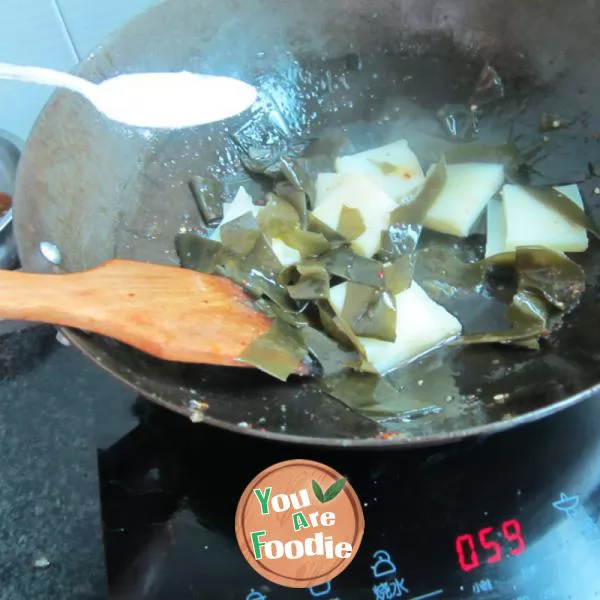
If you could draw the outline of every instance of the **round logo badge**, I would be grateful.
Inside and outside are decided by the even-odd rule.
[[[329,582],[347,568],[357,553],[364,533],[364,517],[359,499],[349,482],[332,468],[317,462],[306,460],[290,460],[273,465],[259,474],[246,488],[238,504],[235,524],[237,541],[246,560],[264,578],[278,585],[294,588],[309,588]]]

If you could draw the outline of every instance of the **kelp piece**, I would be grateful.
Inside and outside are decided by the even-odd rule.
[[[284,157],[281,161],[281,170],[283,177],[293,185],[296,189],[304,192],[306,196],[308,206],[311,210],[314,206],[316,194],[315,186],[316,174],[312,174],[310,168],[310,159],[291,157]]]
[[[495,68],[489,64],[485,64],[482,69],[475,84],[473,94],[469,101],[469,107],[475,110],[486,104],[494,102],[505,97],[505,89],[503,81],[501,77]]]
[[[326,333],[332,338],[341,344],[344,349],[356,352],[359,356],[361,361],[360,368],[363,369],[363,361],[365,361],[365,351],[363,346],[358,337],[346,321],[338,315],[329,298],[315,302],[317,307],[321,324]]]
[[[274,320],[278,319],[283,322],[297,329],[300,329],[309,326],[311,322],[305,313],[299,307],[290,305],[284,306],[278,305],[267,297],[262,295],[254,301],[256,308]]]
[[[534,350],[539,349],[539,338],[544,335],[553,324],[551,311],[545,301],[535,294],[526,290],[516,292],[507,310],[507,318],[511,325],[510,335],[506,336],[506,332],[500,332],[470,336],[465,339],[463,343],[491,343],[510,344]]]
[[[356,336],[391,342],[396,342],[396,309],[395,298],[387,291],[349,281],[344,303],[340,317],[345,320]]]
[[[251,238],[255,241],[249,251],[244,255],[233,251],[223,243],[214,241],[206,238],[197,233],[187,232],[176,237],[175,243],[177,252],[183,267],[210,274],[216,274],[229,278],[256,299],[266,296],[282,308],[288,309],[289,305],[284,287],[275,282],[275,275],[281,268],[269,245],[260,234]],[[247,239],[243,245],[247,245]],[[237,244],[236,249],[240,250]]]
[[[507,307],[506,316],[509,326],[506,330],[492,331],[464,335],[459,342],[464,344],[485,343],[496,343],[513,344],[535,348],[539,338],[547,334],[560,323],[561,318],[578,305],[585,286],[585,276],[581,267],[562,254],[543,248],[519,248],[514,252],[500,254],[472,263],[461,262],[449,249],[429,248],[419,252],[417,267],[420,275],[430,284],[434,282],[439,289],[459,289],[477,295],[486,295],[489,287],[494,287],[493,278],[499,271],[511,271],[515,290]],[[504,283],[507,277],[501,277],[500,281]]]
[[[330,277],[326,268],[321,264],[315,261],[308,261],[287,268],[279,274],[278,281],[287,287],[287,291],[291,298],[295,300],[314,300],[325,299],[329,297],[330,284]]]
[[[298,215],[300,227],[306,230],[308,219],[308,202],[306,194],[303,190],[299,189],[287,180],[277,181],[274,190],[275,194],[289,203],[296,211]]]
[[[578,304],[585,287],[585,273],[579,265],[564,255],[544,248],[517,248],[514,260],[514,266],[519,278],[519,289],[535,292],[543,297],[547,302],[563,313],[571,312]]]
[[[220,231],[220,235],[223,246],[232,252],[241,255],[246,255],[251,251],[261,234],[257,220],[251,212],[248,212],[230,221],[221,226]]]
[[[446,104],[437,112],[437,116],[447,137],[452,140],[465,141],[471,141],[475,139],[478,133],[477,114],[468,106],[460,104]]]
[[[302,337],[298,330],[278,319],[273,322],[268,332],[262,335],[245,349],[239,358],[240,361],[251,365],[280,380],[285,382],[293,372],[294,374],[308,353]]]
[[[401,205],[393,211],[390,222],[401,223],[407,225],[418,225],[422,224],[429,210],[441,192],[446,182],[446,163],[443,158],[435,166],[433,170],[426,179],[420,191],[412,201]]]
[[[240,160],[245,169],[251,173],[268,177],[276,180],[282,176],[281,167],[281,150],[277,147],[258,147],[250,146],[243,149],[240,155]]]
[[[374,257],[383,262],[390,262],[401,256],[414,253],[419,241],[423,228],[423,224],[415,225],[408,225],[398,221],[393,221],[395,215],[391,214],[390,223],[388,228],[382,232],[380,249]]]
[[[387,291],[394,296],[410,287],[412,281],[416,260],[416,256],[414,253],[400,256],[384,266],[384,284]]]
[[[277,275],[283,267],[259,227],[257,219],[249,212],[223,225],[221,229],[222,246],[229,254],[216,271],[223,276],[227,276],[255,297],[266,296],[281,307],[289,307],[290,303],[285,287],[277,282]]]
[[[312,327],[308,326],[301,329],[300,333],[309,352],[318,362],[322,370],[325,377],[342,372],[348,369],[354,368],[360,366],[360,358],[356,352],[346,350],[332,339],[322,332]]]
[[[342,205],[337,230],[349,243],[359,238],[364,233],[366,229],[361,210]]]
[[[175,239],[175,247],[182,267],[188,269],[210,274],[214,273],[218,265],[221,265],[228,255],[227,251],[220,242],[211,240],[199,233],[195,232],[185,232],[187,233],[178,234]]]
[[[486,266],[505,264],[509,266],[512,264],[512,257],[498,258],[496,263],[483,263],[479,261],[469,262],[466,256],[459,256],[454,247],[443,245],[427,246],[417,251],[415,257],[414,276],[420,281],[435,281],[440,283],[443,287],[470,290],[482,285]],[[504,255],[496,255],[499,257]]]
[[[382,233],[381,248],[377,254],[384,260],[390,261],[400,256],[414,252],[417,246],[421,233],[424,220],[429,210],[443,189],[446,181],[446,164],[443,158],[436,165],[425,181],[420,191],[413,200],[396,208],[390,215],[390,224],[387,230]]]
[[[441,410],[436,405],[423,401],[411,395],[404,394],[398,390],[386,379],[374,374],[353,372],[349,371],[321,379],[318,383],[319,387],[326,393],[342,402],[355,411],[373,419],[380,419],[392,417],[403,418],[413,418]]]
[[[282,267],[272,249],[270,245],[261,234],[256,240],[254,245],[249,253],[245,256],[236,265],[236,270],[244,283],[251,286],[257,290],[261,290],[264,295],[281,307],[289,307],[289,301],[285,287],[281,285],[277,282],[277,276]]]
[[[213,226],[218,224],[223,218],[223,186],[217,179],[211,176],[204,177],[200,176],[193,176],[189,182],[189,186],[204,222],[208,226]]]
[[[298,213],[290,203],[273,194],[269,194],[267,203],[263,209],[257,214],[257,224],[261,231],[269,238],[275,238],[294,230],[299,227],[300,222]]]
[[[280,238],[285,244],[298,251],[303,258],[317,257],[329,251],[333,245],[321,234],[308,231],[299,228],[282,234]]]
[[[350,249],[346,247],[341,247],[332,250],[320,256],[318,259],[326,268],[331,275],[352,282],[378,288],[383,288],[385,284],[385,276],[383,264],[379,261],[363,257],[356,254]]]

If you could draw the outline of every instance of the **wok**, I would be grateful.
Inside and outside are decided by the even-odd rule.
[[[187,69],[235,76],[257,85],[262,97],[256,111],[225,122],[190,130],[160,133],[129,129],[104,119],[83,99],[62,90],[54,94],[37,121],[22,156],[15,193],[14,222],[21,262],[27,271],[70,272],[88,268],[114,256],[170,264],[177,261],[173,240],[182,227],[200,227],[201,221],[187,184],[191,175],[230,171],[237,158],[228,134],[241,128],[252,136],[315,135],[326,130],[344,131],[358,150],[405,137],[423,162],[447,141],[436,114],[442,105],[467,102],[484,64],[492,65],[504,80],[505,98],[482,107],[479,139],[499,142],[518,135],[540,140],[539,122],[543,114],[557,115],[570,125],[546,135],[547,152],[535,166],[538,180],[554,184],[579,182],[589,212],[598,218],[597,179],[589,173],[600,157],[600,124],[595,106],[600,99],[600,81],[596,67],[600,37],[593,0],[368,0],[306,0],[281,4],[273,0],[221,0],[168,0],[137,17],[82,62],[75,73],[96,82],[124,72]],[[496,432],[537,419],[595,395],[600,377],[600,348],[598,299],[599,245],[592,239],[587,254],[575,257],[587,270],[587,288],[582,301],[551,345],[536,353],[490,347],[467,348],[427,364],[406,383],[406,393],[421,394],[444,406],[443,413],[405,422],[393,420],[377,425],[318,392],[306,381],[282,384],[256,371],[164,363],[115,342],[79,331],[64,331],[70,342],[101,367],[149,399],[196,420],[243,433],[299,443],[362,447],[390,447],[433,444]],[[61,253],[60,265],[51,264],[40,252],[41,242],[54,243]],[[393,439],[382,439],[381,431],[401,433]]]

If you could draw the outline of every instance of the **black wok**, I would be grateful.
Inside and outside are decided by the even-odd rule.
[[[252,135],[260,135],[260,118],[270,123],[268,135],[317,135],[326,129],[343,130],[358,150],[404,137],[425,163],[448,141],[435,114],[445,104],[468,102],[484,63],[492,64],[504,81],[505,97],[481,108],[480,139],[499,142],[518,135],[540,140],[539,122],[544,113],[558,115],[570,125],[547,135],[545,158],[536,164],[536,176],[546,184],[580,183],[588,211],[599,217],[596,189],[600,182],[590,174],[590,165],[600,165],[599,119],[600,79],[596,73],[600,42],[596,3],[591,0],[307,0],[282,4],[273,0],[221,0],[167,0],[134,20],[80,64],[76,73],[94,81],[133,71],[186,69],[230,75],[255,83],[261,92],[263,110],[253,116]],[[150,399],[184,415],[239,432],[295,442],[330,445],[387,447],[431,444],[496,432],[537,419],[594,395],[600,378],[598,320],[599,245],[592,239],[589,252],[576,258],[587,270],[587,288],[582,302],[552,343],[539,352],[509,351],[491,346],[463,349],[411,376],[405,393],[421,394],[444,407],[443,413],[407,422],[372,423],[303,382],[283,385],[257,372],[163,363],[110,340],[77,331],[64,332],[76,347],[103,368]],[[227,122],[183,132],[159,133],[127,129],[104,119],[85,100],[62,90],[53,96],[35,126],[23,154],[15,193],[14,224],[23,268],[37,272],[77,271],[115,256],[170,264],[177,261],[173,240],[181,227],[199,226],[200,218],[187,184],[191,174],[229,171],[237,158],[227,134],[248,124],[248,114]],[[60,266],[53,265],[40,253],[40,242],[53,242],[61,252]],[[404,434],[393,439],[382,439],[381,430]]]

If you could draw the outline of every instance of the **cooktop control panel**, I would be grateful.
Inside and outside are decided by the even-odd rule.
[[[413,600],[590,600],[600,595],[600,529],[600,439],[595,424],[600,423],[600,403],[585,402],[550,418],[483,439],[469,440],[439,448],[365,453],[302,449],[272,444],[194,424],[144,402],[144,418],[126,435],[99,451],[99,468],[109,582],[115,598],[124,589],[134,598],[157,599],[271,600],[320,598],[324,600],[384,600],[398,598]],[[363,506],[366,530],[358,553],[348,568],[331,582],[308,589],[281,588],[263,579],[244,560],[234,536],[234,516],[241,492],[262,469],[290,458],[307,458],[323,462],[349,478]]]

